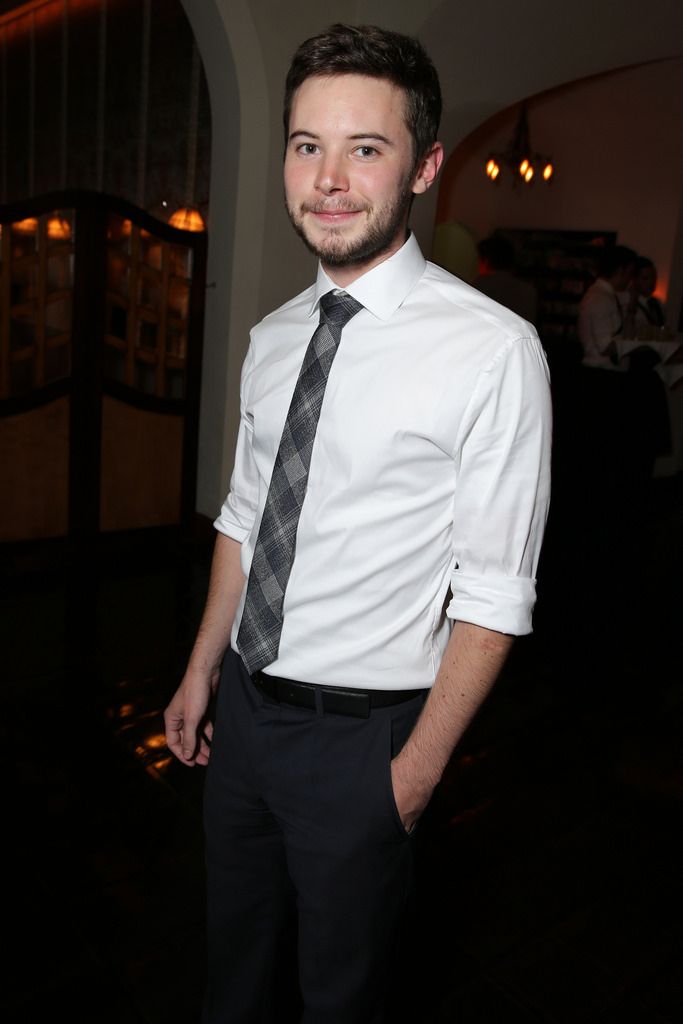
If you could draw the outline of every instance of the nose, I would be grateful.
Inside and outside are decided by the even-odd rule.
[[[319,164],[315,185],[316,189],[327,195],[340,191],[347,191],[349,187],[348,176],[342,156],[327,152]]]

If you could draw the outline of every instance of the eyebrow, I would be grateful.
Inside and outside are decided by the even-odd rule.
[[[391,140],[377,132],[369,132],[365,133],[359,133],[349,136],[349,140],[369,140],[382,142],[389,146],[393,146]]]
[[[356,133],[347,137],[351,141],[364,141],[364,140],[381,142],[393,148],[394,143],[387,137],[377,132],[372,131]],[[293,132],[289,135],[289,143],[299,138],[303,137],[314,140],[319,140],[320,136],[313,132],[301,129]]]

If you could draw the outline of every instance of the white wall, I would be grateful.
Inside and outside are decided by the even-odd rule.
[[[269,118],[260,46],[245,2],[234,0],[222,7],[208,0],[182,0],[202,57],[209,89],[212,123],[211,176],[208,227],[207,284],[201,392],[197,492],[197,511],[214,518],[225,492],[231,469],[239,416],[238,400],[240,368],[245,349],[243,339],[258,316],[257,291],[262,261],[265,216],[262,203],[255,203],[256,196],[265,194],[269,151],[268,136],[244,128],[250,105],[260,105],[265,121]]]

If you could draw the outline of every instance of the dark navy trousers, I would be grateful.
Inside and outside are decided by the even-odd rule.
[[[372,710],[367,719],[328,714],[272,702],[256,689],[237,654],[229,649],[223,667],[205,795],[205,818],[208,900],[207,936],[209,973],[203,1024],[281,1024],[286,1018],[285,995],[295,981],[300,1000],[302,1024],[379,1024],[384,1018],[384,1005],[397,934],[412,881],[412,840],[405,831],[394,802],[389,763],[407,739],[425,700],[422,693],[402,704]]]

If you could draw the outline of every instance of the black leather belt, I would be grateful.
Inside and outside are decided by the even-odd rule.
[[[416,698],[427,693],[427,689],[395,690],[374,690],[346,689],[338,687],[324,687],[265,674],[259,670],[251,678],[259,691],[275,702],[300,707],[316,710],[316,693],[320,694],[323,712],[363,718],[368,718],[372,709],[399,704]]]

